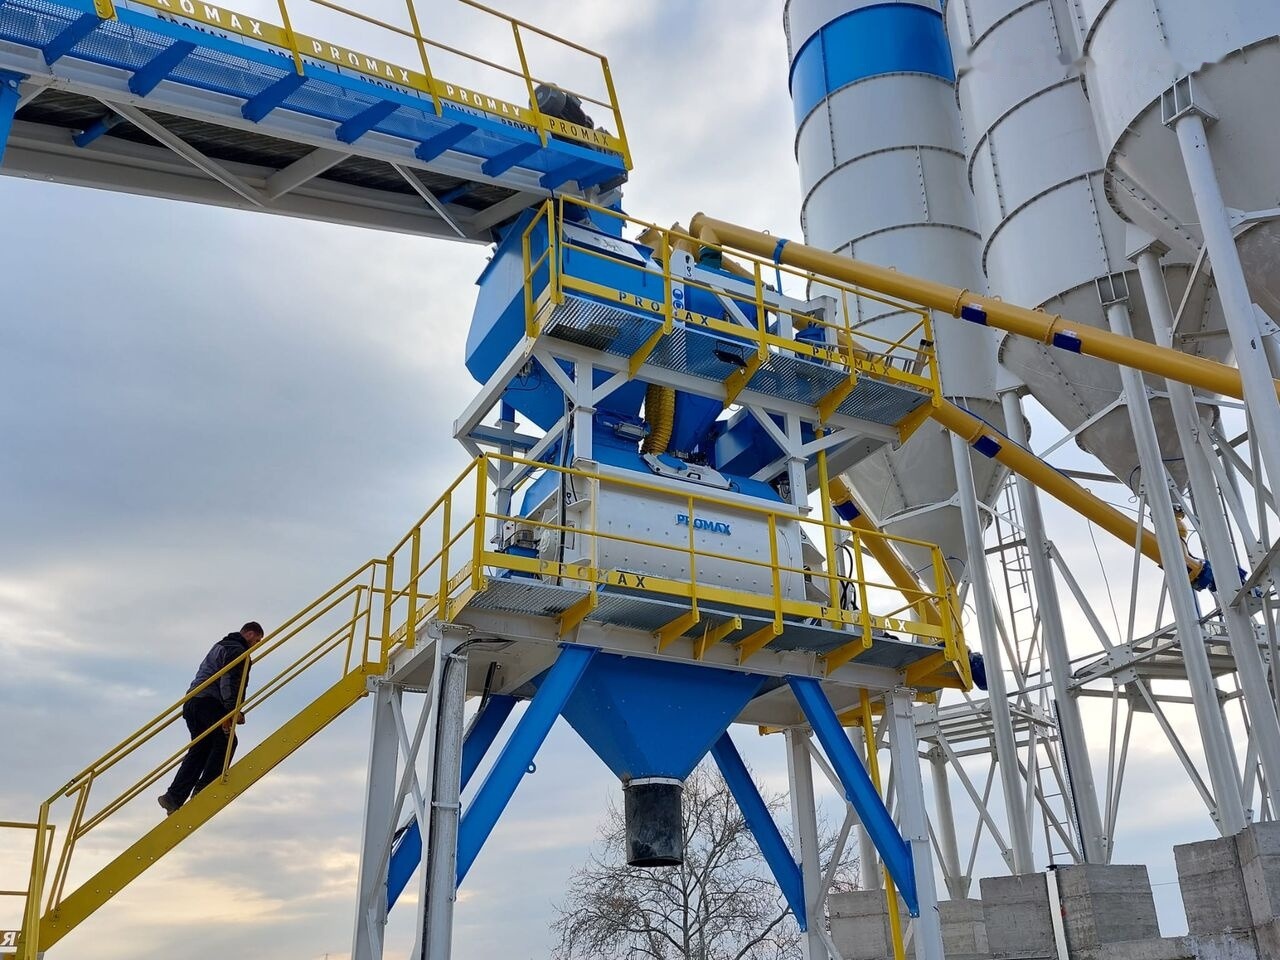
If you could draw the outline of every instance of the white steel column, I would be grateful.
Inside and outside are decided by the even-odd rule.
[[[996,754],[1010,835],[1014,874],[1020,875],[1034,872],[1031,836],[1022,793],[1019,787],[1019,761],[1003,669],[1003,661],[984,548],[984,543],[968,446],[958,435],[950,436],[959,502],[967,550],[967,565],[972,597],[977,613],[980,640],[986,671]]]
[[[1189,104],[1181,111],[1166,109],[1178,140],[1192,195],[1213,272],[1214,282],[1220,298],[1248,406],[1255,426],[1253,439],[1260,449],[1270,485],[1280,484],[1280,408],[1261,329],[1255,312],[1207,140],[1203,117],[1196,107]],[[1164,95],[1176,103],[1181,83]],[[1187,77],[1185,89],[1189,92],[1191,80]]]
[[[944,869],[944,877],[950,899],[964,899],[969,896],[970,878],[962,875],[961,865],[949,779],[948,762],[941,748],[935,747],[929,753],[935,801],[934,825]]]
[[[421,960],[449,960],[452,942],[454,905],[456,897],[457,845],[460,816],[461,756],[463,739],[467,673],[467,656],[455,651],[443,660],[436,748],[434,754],[435,772],[430,808],[431,827],[423,842],[427,894],[422,917]]]
[[[859,847],[859,888],[863,890],[881,890],[883,874],[876,848],[860,819],[856,828]],[[860,761],[867,765],[867,751],[864,738],[860,729],[850,729],[850,739]]]
[[[803,957],[807,960],[828,960],[829,954],[822,935],[825,920],[815,908],[820,902],[822,878],[811,760],[805,733],[798,729],[788,729],[785,733],[793,830],[798,845],[808,929],[804,941]]]
[[[1056,582],[1048,555],[1047,544],[1037,491],[1029,481],[1018,474],[1016,485],[1030,561],[1042,639],[1049,664],[1063,748],[1065,753],[1073,803],[1080,829],[1083,856],[1087,863],[1108,863],[1110,842],[1103,824],[1090,756],[1077,701],[1069,689],[1072,669]],[[1001,396],[1009,438],[1023,447],[1030,447],[1020,398],[1012,389]]]
[[[384,853],[396,828],[397,804],[397,777],[399,750],[395,721],[395,702],[401,698],[402,688],[390,683],[377,682],[371,699],[373,706],[357,898],[357,911],[352,952],[352,960],[381,960],[383,937],[387,916],[387,860]]]
[[[1258,753],[1268,784],[1280,784],[1280,721],[1267,679],[1253,620],[1233,601],[1243,585],[1225,514],[1222,508],[1212,469],[1196,436],[1201,428],[1191,387],[1168,380],[1169,397],[1201,531],[1201,538],[1213,569],[1220,609],[1228,634]],[[1136,256],[1156,343],[1171,347],[1173,316],[1159,262],[1159,252],[1149,246]]]
[[[897,802],[896,816],[900,832],[911,848],[919,910],[919,916],[913,920],[915,960],[944,960],[942,936],[934,868],[918,751],[913,709],[913,690],[898,687],[886,696],[889,719],[889,743]]]
[[[1156,534],[1170,600],[1217,809],[1214,817],[1223,836],[1235,835],[1246,826],[1243,802],[1232,746],[1219,708],[1218,690],[1211,671],[1195,599],[1183,562],[1183,546],[1177,525],[1159,445],[1142,375],[1131,367],[1120,367],[1122,382],[1141,469],[1141,480]],[[1126,301],[1120,298],[1106,304],[1106,314],[1112,331],[1122,336],[1133,337]]]

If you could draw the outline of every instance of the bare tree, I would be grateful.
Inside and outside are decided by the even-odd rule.
[[[612,804],[597,845],[586,864],[575,872],[552,929],[561,938],[555,955],[562,960],[624,960],[776,960],[798,956],[801,933],[720,771],[704,763],[685,783],[683,798],[684,864],[673,868],[637,868],[626,865],[624,821],[616,805]],[[851,890],[857,877],[856,857],[843,855],[835,886]],[[786,807],[783,794],[765,795],[766,804],[775,816]],[[828,861],[834,849],[834,837],[824,830],[823,860]]]

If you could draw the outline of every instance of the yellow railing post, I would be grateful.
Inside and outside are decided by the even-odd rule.
[[[383,612],[381,634],[382,662],[386,661],[392,640],[392,619],[394,599],[394,554],[387,556],[384,579]]]
[[[426,50],[426,43],[421,31],[413,0],[406,0],[412,31],[416,40],[428,89],[431,96],[436,116],[442,116],[442,104],[436,92],[436,87]]]
[[[531,111],[534,116],[540,140],[543,146],[547,145],[548,135],[545,119],[537,103],[535,90],[532,76],[530,72],[518,22],[512,20],[511,24],[516,47],[526,85]]]
[[[483,588],[483,576],[482,559],[485,547],[485,534],[488,515],[488,477],[489,459],[482,456],[477,462],[476,495],[476,508],[474,520],[473,545],[471,564],[471,589],[477,591]]]
[[[242,655],[243,661],[234,708],[229,718],[223,722],[227,727],[227,743],[222,768],[222,778],[224,783],[232,760],[236,739],[236,728],[239,722],[244,701],[244,697],[250,666],[250,660],[249,651]]]
[[[834,534],[834,513],[830,494],[827,461],[825,449],[819,449],[816,458],[820,496],[822,527],[827,560],[827,575],[830,605],[837,612],[837,618],[831,620],[832,625],[842,629],[845,620],[840,594],[840,584]],[[819,427],[816,431],[816,437],[821,438],[825,432]]]
[[[862,637],[864,644],[870,643],[872,632],[872,625],[869,607],[869,597],[866,584],[865,568],[860,533],[856,528],[851,531],[851,548],[854,556],[859,600],[859,622],[863,632]]]
[[[535,325],[534,308],[532,254],[531,240],[529,231],[536,222],[537,217],[522,235],[521,243],[524,284],[523,295],[525,315],[525,326],[526,336],[531,339],[535,337],[537,333]]]
[[[411,547],[410,574],[407,586],[408,598],[408,608],[405,638],[406,648],[411,650],[415,648],[416,642],[416,627],[418,596],[419,587],[421,548],[421,536],[422,528],[420,524],[413,529],[411,537]]]
[[[441,621],[448,620],[448,599],[450,591],[450,574],[448,561],[452,520],[452,502],[453,496],[452,490],[441,506],[442,516],[442,530],[440,554],[438,561],[440,565],[439,579],[436,608],[436,618]]]
[[[277,0],[282,20],[282,24],[287,42],[288,42],[294,63],[296,72],[300,76],[305,75],[305,70],[287,8],[285,0]]]
[[[622,145],[623,151],[622,155],[624,164],[628,170],[632,169],[632,161],[629,146],[613,80],[607,59],[603,56],[599,56],[608,96],[609,97],[617,129],[617,136]]]
[[[50,801],[46,801],[40,806],[37,823],[32,865],[22,927],[22,941],[18,960],[37,960],[40,953],[39,946],[41,910],[48,856],[46,836],[50,829],[49,823]]]
[[[777,537],[777,514],[771,510],[768,516],[768,522],[771,574],[771,582],[773,591],[774,611],[774,625],[776,633],[780,634],[783,628],[783,618],[781,573],[779,563],[779,553]],[[692,526],[692,517],[690,522]]]

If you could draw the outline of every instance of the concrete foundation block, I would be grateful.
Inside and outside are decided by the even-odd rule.
[[[1271,927],[1280,917],[1280,821],[1250,825],[1236,837],[1238,856],[1250,915],[1257,931],[1260,949],[1264,939],[1271,940],[1274,935],[1271,931],[1264,932],[1264,927]],[[1268,955],[1280,956],[1279,952]]]
[[[940,901],[939,908],[945,956],[949,960],[988,960],[992,957],[987,936],[983,901],[975,899]]]
[[[1039,873],[1013,876],[984,878],[980,881],[987,939],[991,955],[995,960],[1056,960],[1057,954],[1045,877]]]
[[[1084,951],[1108,944],[1159,940],[1160,934],[1153,894],[1145,865],[1082,864],[1059,868],[1056,873],[1067,945],[1070,952]]]
[[[1253,923],[1236,837],[1226,837],[1175,846],[1174,853],[1181,895],[1184,904],[1190,937],[1211,937],[1251,930]]]
[[[828,902],[832,939],[846,960],[893,960],[892,939],[884,890],[868,890],[829,895]],[[904,931],[908,917],[899,905]]]

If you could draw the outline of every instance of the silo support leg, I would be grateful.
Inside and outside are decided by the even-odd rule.
[[[7,71],[0,71],[0,164],[3,163],[5,151],[20,97],[19,91],[21,82],[26,79],[23,75]]]
[[[933,875],[933,852],[929,844],[929,822],[924,803],[924,781],[920,775],[920,754],[917,746],[915,714],[912,709],[913,691],[900,686],[886,696],[889,710],[889,754],[893,759],[893,782],[898,795],[898,827],[911,850],[911,861],[915,868],[916,899],[919,903],[919,913],[913,921],[916,960],[943,960],[942,943],[942,920],[938,912],[938,887]]]

